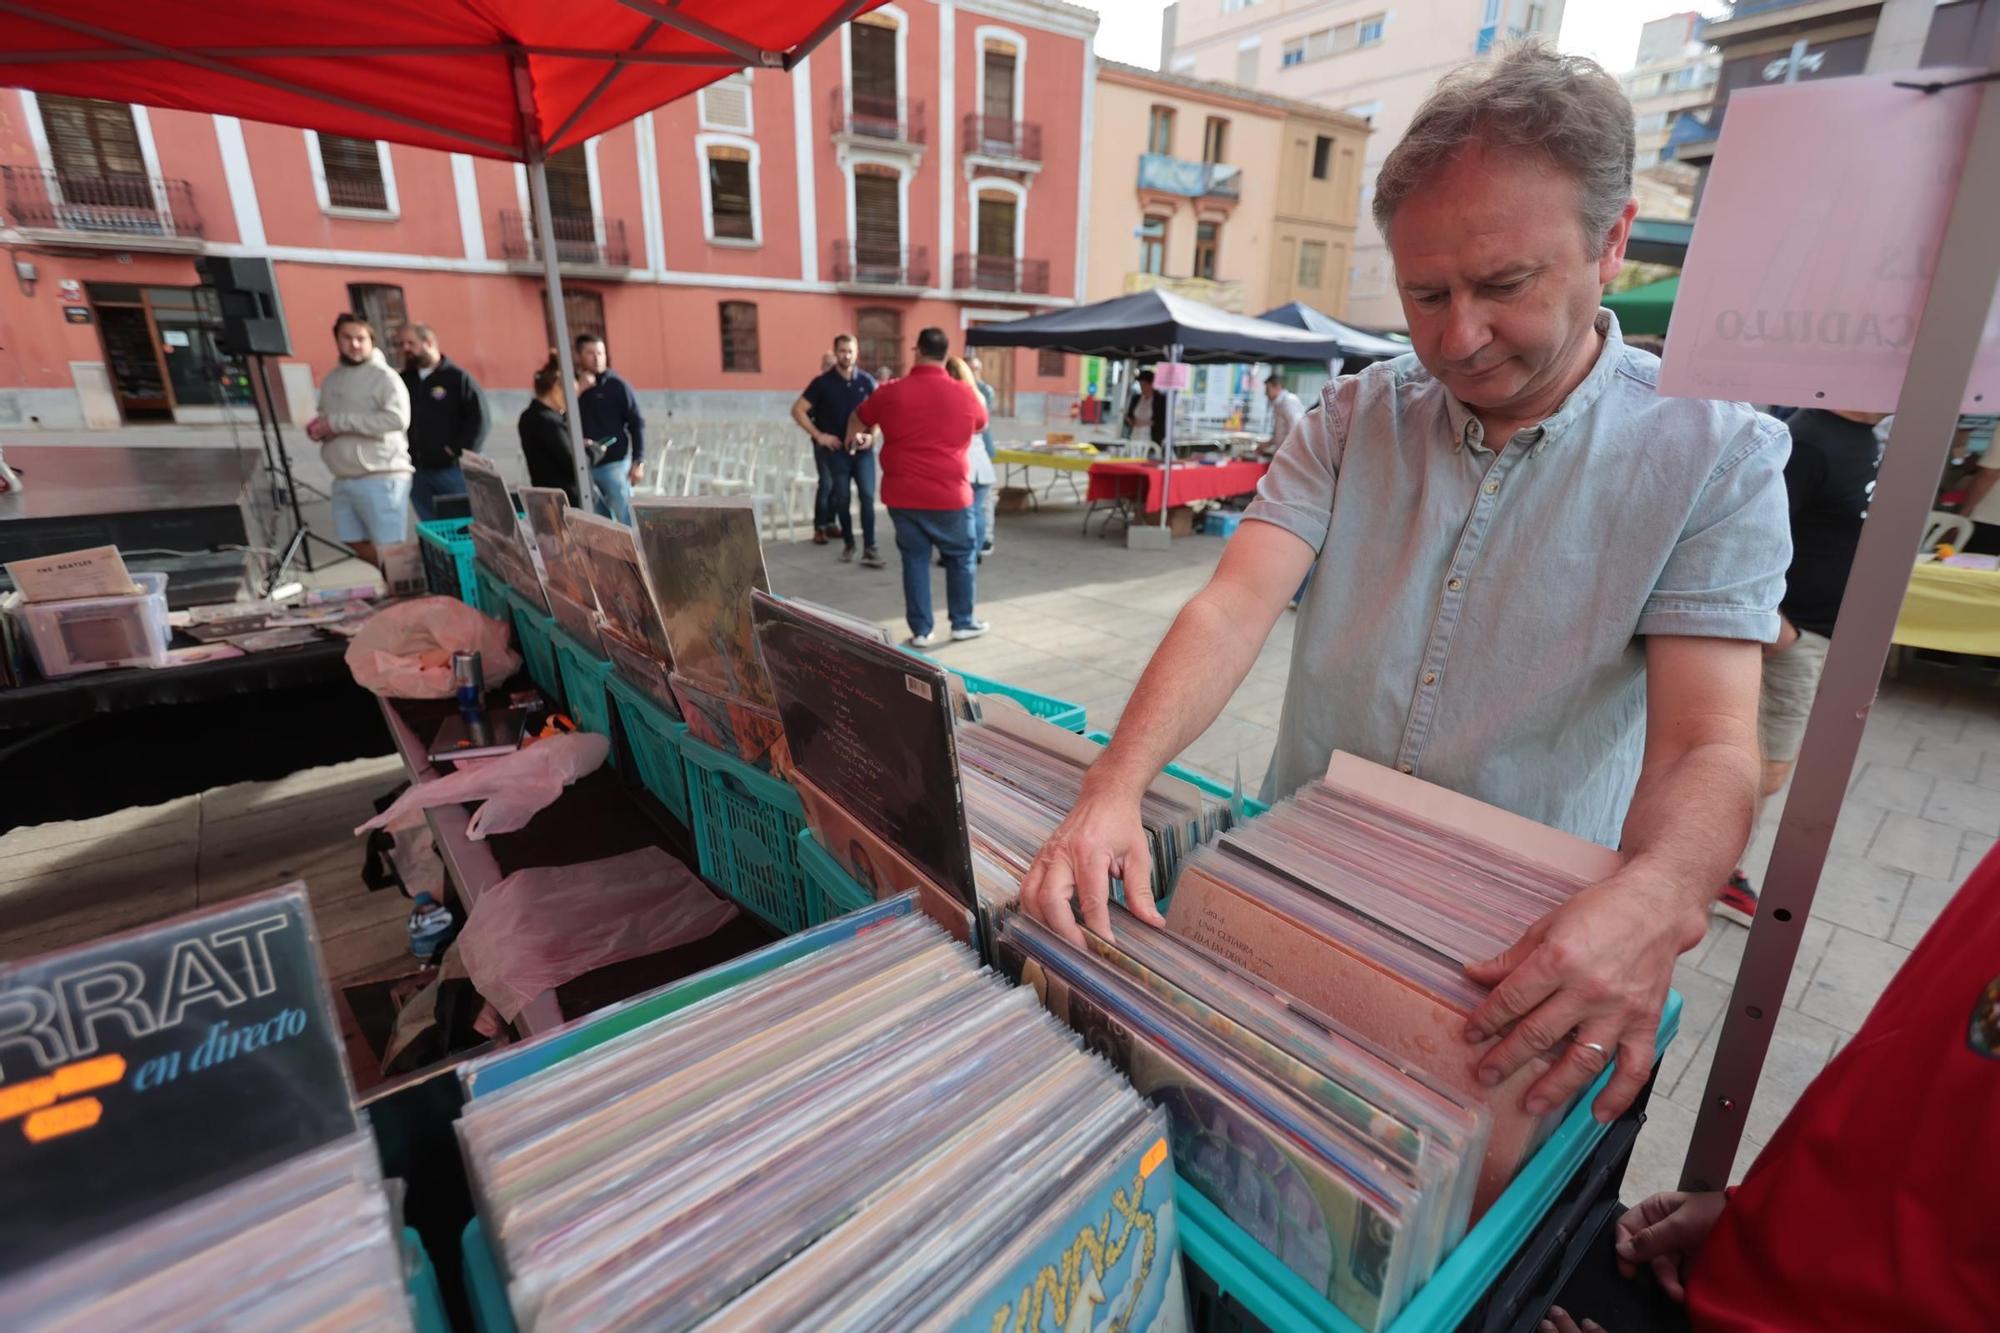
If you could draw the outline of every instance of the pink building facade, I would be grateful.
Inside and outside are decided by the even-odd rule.
[[[655,420],[783,415],[838,331],[858,334],[866,368],[906,369],[917,330],[935,324],[951,334],[1075,302],[1085,289],[1095,13],[1043,0],[894,0],[830,38],[793,72],[749,71],[594,139],[551,163],[551,192],[572,328],[596,328]],[[335,313],[357,308],[382,326],[415,319],[436,326],[446,351],[486,385],[500,421],[509,423],[550,343],[524,170],[507,163],[215,116],[0,90],[0,234],[15,272],[0,276],[0,432],[110,427],[141,421],[219,422],[245,392],[240,368],[215,347],[216,308],[195,267],[203,254],[271,259],[294,349],[271,367],[293,419],[310,416],[314,385],[335,359],[329,330]],[[1066,416],[1076,368],[1058,357],[994,349],[984,359],[1004,411],[1027,424]]]

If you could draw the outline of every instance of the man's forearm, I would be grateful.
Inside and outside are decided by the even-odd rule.
[[[1737,743],[1713,741],[1693,746],[1654,774],[1642,774],[1623,827],[1623,850],[1628,854],[1624,874],[1641,874],[1671,895],[1674,909],[1686,908],[1692,922],[1700,923],[1719,887],[1727,880],[1747,842],[1759,790],[1759,755]]]
[[[1982,466],[1975,474],[1967,486],[1966,498],[1959,511],[1968,514],[1979,505],[1986,495],[2000,479],[2000,469],[1987,468]]]

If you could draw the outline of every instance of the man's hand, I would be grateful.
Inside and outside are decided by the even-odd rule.
[[[1628,1107],[1644,1085],[1652,1067],[1658,1024],[1670,985],[1675,958],[1705,935],[1706,917],[1687,908],[1688,894],[1629,864],[1616,874],[1586,889],[1533,925],[1512,948],[1495,958],[1466,966],[1469,977],[1494,989],[1469,1022],[1465,1039],[1475,1044],[1499,1033],[1508,1033],[1479,1063],[1479,1078],[1490,1087],[1539,1055],[1558,1051],[1574,1031],[1575,1038],[1523,1097],[1523,1108],[1535,1115],[1561,1104],[1592,1081],[1615,1056],[1617,1069],[1593,1106],[1597,1119],[1608,1123]]]
[[[1111,935],[1108,906],[1112,876],[1124,882],[1126,908],[1151,925],[1165,925],[1151,896],[1152,863],[1137,796],[1116,790],[1093,791],[1087,782],[1076,806],[1041,849],[1022,882],[1020,901],[1026,911],[1076,945],[1085,942],[1071,909],[1072,898],[1079,905],[1085,926],[1108,939]]]
[[[643,462],[635,459],[631,462],[627,475],[629,484],[636,485],[640,483],[643,470]]]
[[[308,438],[316,442],[323,442],[331,433],[324,415],[317,415],[303,427]]]
[[[873,430],[863,430],[853,434],[847,444],[851,452],[858,452],[867,450],[873,447],[876,441]]]
[[[812,437],[815,445],[828,449],[839,449],[842,443],[839,437],[830,433],[822,431],[815,431]]]
[[[1709,1236],[1726,1205],[1725,1193],[1719,1191],[1691,1194],[1676,1192],[1656,1193],[1622,1214],[1616,1222],[1614,1248],[1619,1271],[1628,1278],[1635,1276],[1641,1265],[1649,1266],[1661,1289],[1676,1302],[1684,1301],[1686,1267]]]

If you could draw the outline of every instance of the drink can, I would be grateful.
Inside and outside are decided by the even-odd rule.
[[[455,651],[452,658],[453,683],[459,705],[464,709],[476,709],[482,707],[484,692],[483,667],[480,652],[474,651]]]

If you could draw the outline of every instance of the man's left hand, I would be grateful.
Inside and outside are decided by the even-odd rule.
[[[634,460],[628,470],[628,483],[634,485],[640,484],[643,470],[642,461]]]
[[[1628,1108],[1651,1074],[1657,1030],[1677,957],[1705,934],[1706,918],[1689,914],[1684,895],[1652,874],[1630,866],[1584,890],[1532,926],[1515,945],[1496,958],[1466,966],[1470,978],[1494,989],[1467,1024],[1466,1039],[1474,1044],[1507,1033],[1479,1062],[1480,1081],[1493,1087],[1538,1056],[1550,1053],[1554,1064],[1525,1092],[1523,1108],[1535,1115],[1560,1105],[1592,1081],[1615,1058],[1617,1069],[1593,1106],[1597,1119],[1608,1122]]]

